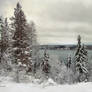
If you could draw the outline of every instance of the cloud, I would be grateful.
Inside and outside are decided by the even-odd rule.
[[[23,9],[27,17],[27,19],[28,21],[33,20],[36,24],[37,32],[38,36],[38,40],[40,44],[49,44],[54,43],[54,44],[71,43],[76,43],[76,38],[79,33],[82,36],[83,42],[88,43],[92,43],[92,1],[90,0],[4,0],[0,2],[0,10],[3,15],[9,17],[13,15],[13,9],[16,5],[17,1],[20,1],[23,7]]]
[[[70,21],[74,21],[87,22],[92,22],[92,14],[91,10],[92,12],[92,7],[90,7],[86,8],[83,4],[79,3],[72,3],[74,4],[68,3],[61,3],[54,5],[47,10],[49,13],[48,12],[49,16],[49,19],[52,19],[53,21],[53,19],[57,21],[68,21],[66,22]]]

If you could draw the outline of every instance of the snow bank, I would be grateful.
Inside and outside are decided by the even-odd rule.
[[[6,83],[2,84],[4,86],[0,86],[0,92],[92,92],[92,83],[81,83],[73,85],[52,85],[44,87],[41,85],[28,83],[24,84],[22,83],[16,84],[18,83],[9,83],[5,84]]]

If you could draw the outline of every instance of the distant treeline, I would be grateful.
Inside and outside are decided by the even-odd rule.
[[[77,47],[77,45],[40,45],[39,48],[41,49],[45,49],[54,50],[58,49],[69,50],[67,49],[71,50],[75,50]],[[92,50],[92,45],[85,45],[86,49],[91,50]]]

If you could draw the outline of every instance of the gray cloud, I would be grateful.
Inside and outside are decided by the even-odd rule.
[[[54,44],[71,43],[76,43],[76,38],[79,33],[82,36],[83,40],[83,42],[88,43],[92,43],[92,1],[90,0],[21,0],[22,5],[28,20],[28,21],[32,19],[33,20],[35,21],[37,29],[38,39],[40,44],[48,44],[54,43]],[[14,9],[16,2],[19,0],[1,0],[0,3],[0,10],[1,14],[7,15],[9,18],[13,13],[13,7]]]
[[[49,17],[49,19],[52,19],[53,21],[53,19],[57,21],[68,21],[66,22],[73,21],[88,22],[92,22],[92,6],[87,7],[81,3],[69,3],[71,2],[67,3],[63,2],[62,3],[58,3],[57,5],[57,3],[53,5],[47,9]]]

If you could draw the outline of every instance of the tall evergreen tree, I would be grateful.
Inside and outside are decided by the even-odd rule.
[[[1,36],[2,26],[1,28],[2,22],[2,18],[0,16],[0,63],[1,61]]]
[[[1,62],[3,63],[7,62],[6,57],[7,50],[9,47],[9,29],[8,25],[7,18],[3,21],[2,19],[1,22]]]
[[[79,34],[78,37],[77,41],[78,41],[77,47],[77,51],[75,55],[79,55],[78,54],[81,48],[81,36]]]
[[[13,51],[14,61],[17,65],[19,61],[20,62],[23,64],[24,64],[29,68],[30,68],[31,71],[32,69],[31,70],[32,66],[31,68],[32,64],[32,61],[30,53],[30,47],[29,38],[27,34],[28,34],[27,25],[27,23],[24,12],[23,13],[22,8],[20,4],[18,3],[17,2],[16,8],[13,10],[15,10],[14,13],[14,18],[13,16],[11,20],[13,21],[12,25],[13,31],[14,29],[14,34],[12,40],[13,38]]]
[[[8,47],[9,45],[9,37],[8,30],[9,30],[8,26],[7,17],[3,23],[2,22],[1,28],[2,26],[1,34],[1,38],[2,50],[1,52],[3,53]]]
[[[42,68],[43,73],[48,77],[49,77],[50,69],[51,67],[49,63],[49,54],[48,56],[46,49],[44,52],[44,55],[41,66]]]
[[[81,82],[82,81],[87,81],[88,77],[87,79],[88,72],[87,67],[87,63],[88,59],[87,52],[84,47],[84,44],[82,47],[80,43],[81,41],[82,40],[78,39],[78,42],[79,46],[78,44],[77,54],[74,56],[76,57],[75,60],[75,64],[76,72],[78,75],[77,74],[78,78],[77,76],[77,81]]]

